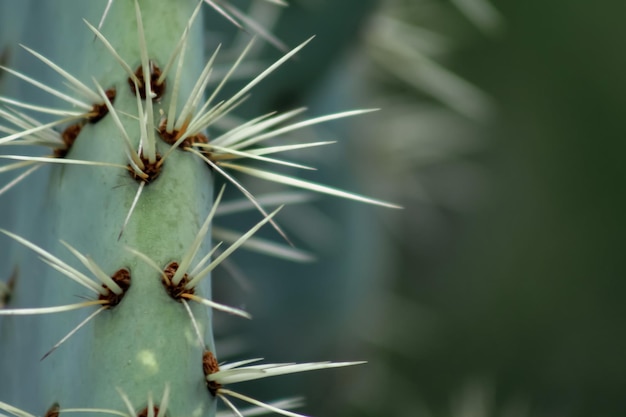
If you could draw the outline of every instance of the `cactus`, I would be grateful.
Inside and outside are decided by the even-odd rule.
[[[211,296],[211,271],[241,245],[296,257],[298,253],[287,245],[278,249],[252,237],[267,223],[289,241],[277,218],[280,207],[270,213],[235,176],[239,174],[306,190],[388,207],[395,205],[250,165],[249,161],[308,168],[273,156],[281,152],[327,145],[331,142],[266,145],[268,140],[316,123],[363,114],[370,110],[356,110],[294,121],[303,109],[259,116],[230,128],[224,121],[255,87],[308,44],[310,39],[287,52],[232,95],[224,95],[223,87],[244,57],[248,47],[214,88],[207,88],[218,51],[205,58],[202,8],[204,0],[110,0],[101,16],[90,2],[65,0],[53,3],[29,2],[0,6],[2,17],[21,15],[47,41],[45,54],[25,45],[20,52],[11,42],[21,37],[28,44],[34,34],[6,22],[2,29],[3,48],[0,139],[3,176],[14,174],[1,188],[2,254],[0,276],[7,277],[0,289],[1,301],[0,409],[15,415],[104,412],[121,415],[215,416],[217,397],[238,416],[234,402],[242,400],[262,409],[290,416],[301,415],[287,410],[298,402],[263,403],[229,388],[232,383],[296,372],[354,365],[361,362],[320,362],[296,364],[253,364],[255,360],[218,364],[211,323],[213,312],[250,317],[248,312],[221,304]],[[255,226],[221,246],[211,244],[210,232],[225,189],[215,187],[221,181],[242,192],[261,215]],[[206,0],[208,5],[228,16],[235,10],[225,3]]]

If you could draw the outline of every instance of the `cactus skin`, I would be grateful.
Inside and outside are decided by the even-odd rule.
[[[167,383],[172,391],[168,412],[173,416],[205,416],[216,407],[203,382],[202,351],[184,307],[167,295],[156,272],[125,249],[125,245],[146,253],[160,266],[179,259],[193,240],[212,203],[212,176],[210,170],[197,158],[183,152],[174,152],[164,165],[159,178],[147,186],[121,239],[116,240],[137,189],[137,183],[124,171],[106,167],[62,166],[46,167],[4,196],[3,210],[16,211],[3,216],[2,227],[21,235],[78,268],[71,254],[58,242],[61,238],[95,260],[108,275],[124,267],[131,270],[131,287],[120,304],[101,313],[46,359],[39,363],[39,358],[86,315],[85,310],[33,317],[4,317],[0,322],[2,353],[0,391],[1,399],[36,413],[42,413],[55,401],[63,406],[125,409],[117,388],[121,389],[138,409],[145,407],[149,394],[158,400]],[[87,84],[93,76],[105,88],[116,86],[115,108],[136,115],[136,99],[129,89],[126,74],[99,41],[94,40],[81,18],[97,23],[101,9],[90,2],[64,0],[52,2],[23,2],[29,20],[41,24],[36,28],[46,45],[28,44]],[[11,249],[2,252],[4,277],[16,264],[19,269],[17,287],[10,307],[52,306],[77,302],[77,285],[35,259],[35,254],[3,236],[2,245]],[[140,2],[150,58],[164,66],[197,3],[191,0],[144,1]],[[68,156],[74,159],[109,161],[126,165],[123,143],[111,117],[106,117],[98,123],[84,127]],[[136,68],[140,62],[134,2],[130,0],[115,0],[102,30],[124,59]],[[190,36],[180,96],[184,100],[204,62],[201,44],[201,22],[196,22]],[[209,349],[214,350],[208,309],[192,307]],[[122,117],[130,138],[138,143],[139,127],[137,120]],[[207,278],[202,285],[202,295],[210,299],[210,282]],[[45,80],[30,70],[39,63],[20,70],[40,80]],[[168,146],[157,139],[158,152],[163,153]],[[60,78],[48,70],[51,85]],[[169,103],[171,91],[167,91],[161,103]],[[206,253],[210,248],[206,245],[200,250]]]

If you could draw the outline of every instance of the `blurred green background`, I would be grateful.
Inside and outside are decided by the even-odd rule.
[[[453,153],[434,164],[416,166],[413,173],[432,196],[428,204],[411,199],[409,190],[403,190],[406,210],[398,215],[403,228],[392,236],[394,272],[384,277],[387,301],[372,319],[376,325],[361,326],[371,344],[372,362],[379,361],[380,379],[367,384],[367,402],[350,415],[447,416],[621,416],[626,415],[625,263],[624,259],[626,195],[626,143],[623,111],[626,107],[626,55],[621,51],[626,33],[626,2],[495,0],[491,3],[502,16],[503,30],[492,36],[473,28],[448,1],[395,2],[379,13],[402,8],[408,13],[394,16],[404,22],[432,29],[451,38],[456,44],[439,62],[493,98],[493,114],[471,122],[464,136],[478,145],[462,155]],[[393,76],[385,81],[374,63],[374,77],[395,101],[416,102],[418,97],[400,98],[403,83]],[[456,132],[439,140],[460,140],[464,132]],[[422,136],[418,123],[405,138]]]
[[[345,153],[359,190],[406,206],[401,213],[350,206],[350,217],[365,216],[376,259],[354,256],[371,277],[334,277],[349,280],[344,291],[354,297],[335,319],[323,318],[323,324],[340,327],[332,336],[290,316],[296,312],[284,308],[285,319],[271,318],[277,329],[286,329],[278,322],[297,321],[279,344],[293,358],[319,339],[333,359],[364,358],[370,362],[365,368],[306,377],[310,382],[311,414],[353,416],[626,416],[625,256],[626,144],[623,112],[626,108],[626,54],[621,50],[626,36],[626,2],[480,0],[397,0],[381,2],[364,17],[339,61],[317,74],[322,80],[313,84],[319,91],[341,93],[341,102],[360,107],[383,107],[379,113],[351,124],[353,136]],[[319,319],[329,307],[318,298],[313,310]],[[358,233],[349,242],[362,244]],[[273,282],[273,295],[281,284]]]

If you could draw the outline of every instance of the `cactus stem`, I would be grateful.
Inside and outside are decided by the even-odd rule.
[[[186,311],[189,316],[193,326],[195,332],[197,337],[198,337],[199,345],[203,348],[201,349],[206,349],[206,346],[197,322],[195,318],[191,309],[188,304],[185,300],[181,300],[182,303],[185,308]]]
[[[105,305],[100,308],[91,314],[81,322],[65,336],[51,348],[48,352],[44,354],[40,360],[42,361],[52,353],[72,336],[81,328],[85,325],[91,320],[103,311],[109,308]],[[103,301],[102,299],[97,301]]]
[[[135,151],[128,135],[118,115],[111,102],[102,88],[94,78],[93,80],[100,95],[104,100],[104,102],[110,113],[116,126],[120,133],[125,145],[125,152],[133,172],[142,177],[145,167],[144,162],[137,151]]]
[[[182,259],[179,267],[175,272],[172,278],[173,285],[179,285],[184,275],[186,275],[188,268],[195,257],[208,232],[211,223],[213,219],[218,206],[219,206],[225,190],[225,184],[220,190],[211,209],[208,214],[203,224],[196,235],[192,243]]]
[[[15,266],[9,278],[6,283],[0,281],[0,309],[4,308],[4,307],[10,303],[12,295],[18,276],[18,268],[19,267]]]
[[[145,112],[143,111],[141,103],[139,99],[141,95],[136,92],[138,109],[138,114],[144,116],[140,126],[143,142],[144,150],[149,161],[153,165],[156,161],[156,145],[154,137],[154,128],[153,107],[152,103],[153,99],[157,99],[156,94],[152,88],[152,75],[151,73],[152,67],[148,52],[141,12],[138,0],[134,1],[137,26],[137,32],[143,77],[143,85],[144,93],[143,97],[150,98],[146,100]],[[141,91],[140,85],[135,84],[135,89]],[[150,83],[145,81],[150,79]]]
[[[123,58],[119,55],[115,49],[102,33],[92,25],[85,19],[83,19],[84,22],[88,27],[95,35],[104,45],[105,47],[122,67],[129,77],[135,84],[139,85],[140,81],[130,67]],[[111,1],[113,0],[109,0],[109,6]],[[107,8],[108,11],[108,5]]]
[[[174,90],[170,104],[170,112],[172,115],[175,111],[181,71],[184,60],[184,52],[189,31],[199,11],[202,4],[202,0],[198,4],[191,16],[184,30],[178,43],[172,52],[163,71],[152,61],[148,59],[139,6],[135,2],[138,26],[139,42],[140,46],[142,63],[134,73],[123,58],[119,55],[115,49],[102,33],[88,22],[84,20],[89,29],[102,41],[106,48],[113,56],[127,73],[129,77],[129,83],[134,94],[138,91],[141,98],[145,99],[146,95],[151,96],[154,100],[160,98],[164,91],[165,85],[165,78],[177,56],[180,55],[175,82]],[[144,81],[147,77],[146,71],[143,70],[146,65],[150,68],[151,89],[155,94],[145,89]],[[173,129],[174,118],[172,118],[166,130],[171,133]],[[209,70],[213,60],[210,60],[208,66]]]
[[[134,210],[145,186],[148,182],[142,181],[140,183],[137,191],[126,216],[117,238],[118,242],[120,240]],[[131,171],[131,175],[133,175],[135,171]]]
[[[169,279],[157,264],[149,257],[141,252],[134,249],[130,247],[127,246],[124,248],[141,259],[149,266],[154,270],[161,275],[162,279],[163,280],[169,283]]]

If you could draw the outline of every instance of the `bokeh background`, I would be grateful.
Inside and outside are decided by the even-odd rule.
[[[270,92],[258,92],[258,105],[290,108],[305,102],[314,114],[354,107],[381,107],[377,113],[316,130],[315,135],[341,139],[341,145],[317,155],[323,166],[315,179],[400,203],[405,210],[395,211],[322,198],[305,216],[295,210],[293,224],[310,226],[303,239],[319,258],[317,264],[302,266],[244,257],[235,262],[254,267],[252,295],[248,301],[257,318],[252,326],[243,328],[257,353],[273,360],[367,359],[369,364],[359,368],[296,376],[263,384],[264,396],[305,393],[309,403],[303,411],[317,416],[626,416],[625,258],[626,228],[624,109],[626,105],[625,3],[572,0],[396,0],[380,1],[294,1],[277,21],[274,32],[284,39],[303,39],[315,32],[319,38],[277,76]],[[328,230],[333,239],[309,237]]]

